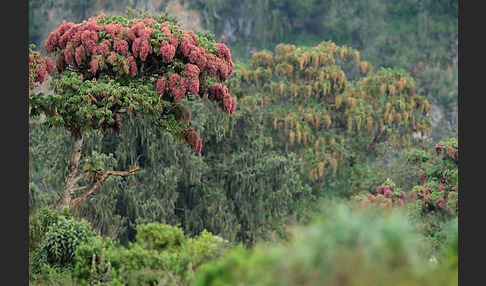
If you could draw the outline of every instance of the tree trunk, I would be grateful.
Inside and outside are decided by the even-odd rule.
[[[119,171],[107,170],[103,172],[99,171],[83,172],[79,171],[84,136],[84,132],[72,132],[73,144],[67,177],[65,185],[61,195],[61,199],[58,206],[59,209],[67,208],[71,208],[87,198],[110,176],[128,176],[132,175],[140,170],[140,168],[135,168],[129,171]],[[84,186],[76,187],[76,184],[81,180],[88,177],[88,176],[92,175],[92,182]],[[82,190],[88,190],[83,194],[78,196],[74,199],[72,199],[73,195]]]
[[[75,186],[76,182],[81,178],[78,175],[83,143],[84,137],[84,133],[73,133],[72,136],[74,141],[69,164],[69,169],[64,189],[63,188],[62,198],[59,206],[61,209],[65,207],[69,208],[71,200],[71,191]]]

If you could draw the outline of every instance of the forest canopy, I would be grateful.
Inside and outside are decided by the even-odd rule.
[[[30,46],[29,53],[29,278],[31,285],[318,285],[324,281],[332,283],[387,285],[393,284],[456,285],[458,265],[459,160],[456,120],[457,88],[457,5],[449,1],[311,1],[126,1],[30,1]]]

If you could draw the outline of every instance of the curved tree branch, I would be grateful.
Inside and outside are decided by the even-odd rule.
[[[95,173],[92,184],[91,185],[78,188],[76,189],[79,190],[87,188],[88,190],[87,192],[80,196],[72,200],[71,201],[69,205],[70,207],[71,208],[75,206],[87,198],[110,176],[120,176],[124,177],[126,176],[130,176],[141,170],[140,168],[136,168],[129,171],[117,171],[109,170],[105,171],[102,175],[100,172],[95,172]]]

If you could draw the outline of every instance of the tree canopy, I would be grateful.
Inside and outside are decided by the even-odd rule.
[[[200,154],[202,150],[202,141],[195,129],[191,125],[191,112],[181,101],[192,101],[198,98],[206,98],[217,103],[225,113],[233,114],[237,103],[234,97],[230,96],[227,88],[223,83],[232,72],[234,67],[230,51],[225,45],[191,31],[182,29],[175,23],[155,18],[129,18],[118,16],[109,17],[102,14],[79,24],[64,22],[48,36],[45,42],[46,51],[54,55],[57,73],[54,73],[51,88],[53,95],[33,92],[35,84],[44,82],[46,73],[53,73],[53,62],[48,58],[42,57],[40,53],[31,51],[29,67],[31,73],[29,99],[31,117],[44,114],[47,126],[63,127],[71,133],[74,142],[69,171],[65,188],[66,193],[64,205],[69,205],[68,192],[72,195],[78,190],[75,186],[79,180],[85,179],[92,173],[93,178],[86,194],[91,194],[109,175],[122,176],[131,175],[136,169],[127,172],[107,171],[103,172],[91,165],[85,164],[83,172],[79,172],[83,141],[85,132],[99,129],[104,132],[109,128],[119,136],[123,127],[122,116],[147,115],[151,118],[153,124],[175,135],[181,141],[185,141],[195,152]]]
[[[414,80],[403,70],[381,68],[373,73],[371,64],[361,59],[359,51],[351,48],[324,41],[317,46],[311,47],[281,44],[276,46],[275,53],[264,51],[254,53],[250,65],[238,67],[242,82],[240,89],[237,93],[240,98],[241,108],[257,109],[264,114],[268,134],[275,138],[275,147],[282,152],[295,152],[302,160],[302,171],[312,181],[321,185],[326,177],[332,176],[340,167],[347,168],[366,160],[380,142],[391,140],[396,147],[410,145],[414,139],[413,134],[424,135],[431,131],[431,122],[426,116],[430,109],[430,105],[425,97],[416,94]]]

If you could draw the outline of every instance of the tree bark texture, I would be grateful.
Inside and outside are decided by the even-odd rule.
[[[90,171],[80,172],[79,168],[81,159],[84,136],[84,133],[73,133],[73,140],[74,140],[69,163],[69,167],[65,185],[62,193],[60,202],[58,207],[61,209],[66,208],[72,208],[90,196],[96,189],[100,187],[105,180],[110,176],[129,176],[139,171],[141,168],[135,168],[129,171],[115,171],[111,170],[99,171]],[[79,181],[90,176],[92,177],[92,182],[88,185],[77,187],[76,186]],[[87,190],[84,194],[80,195],[73,199],[73,195],[83,190]]]

